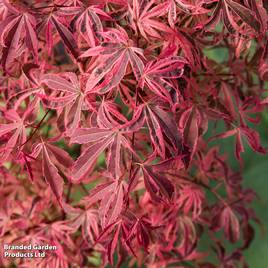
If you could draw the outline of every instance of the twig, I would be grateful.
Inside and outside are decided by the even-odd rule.
[[[35,128],[35,129],[31,135],[29,137],[24,143],[20,145],[20,148],[26,144],[32,139],[35,134],[39,129],[41,125],[45,119],[48,114],[50,110],[48,110],[45,114],[41,120]]]

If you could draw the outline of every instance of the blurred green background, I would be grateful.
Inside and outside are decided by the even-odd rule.
[[[255,223],[252,224],[255,230],[255,237],[249,248],[244,253],[247,262],[250,268],[264,268],[268,267],[268,189],[267,185],[268,181],[268,156],[255,153],[245,142],[245,152],[241,154],[244,161],[243,173],[242,171],[244,182],[244,187],[254,189],[259,198],[255,200],[252,205],[256,213],[262,224],[262,227]],[[234,136],[226,139],[217,140],[214,144],[220,145],[221,151],[228,154],[230,163],[234,170],[240,170],[239,163],[238,163],[234,156],[234,149],[235,143]],[[268,113],[266,112],[262,114],[262,120],[260,124],[252,128],[256,129],[259,133],[261,138],[261,144],[268,149]],[[220,133],[224,130],[223,126],[219,126],[219,131],[216,132]]]
[[[268,155],[260,155],[254,152],[245,143],[245,151],[242,155],[244,162],[243,176],[244,180],[244,186],[254,189],[260,199],[254,200],[253,207],[262,224],[261,228],[258,224],[253,223],[255,230],[255,237],[249,249],[244,252],[245,254],[246,260],[250,268],[264,268],[268,267],[268,183]],[[234,156],[234,138],[230,136],[230,138],[218,140],[216,143],[220,145],[222,152],[228,152],[230,164],[235,170],[239,170],[239,164]],[[259,132],[262,146],[268,149],[268,108],[262,113],[262,119],[259,125],[248,124]],[[224,48],[217,48],[215,49],[209,49],[204,51],[207,57],[219,63],[227,62],[228,58],[228,50]],[[252,42],[250,54],[254,51],[256,46],[256,42]],[[220,133],[225,130],[221,124],[218,128],[217,133]],[[264,88],[268,91],[268,82],[264,82]]]

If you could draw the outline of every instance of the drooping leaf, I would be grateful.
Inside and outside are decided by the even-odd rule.
[[[63,181],[59,174],[57,169],[52,162],[49,156],[47,149],[45,145],[43,145],[42,152],[42,165],[43,175],[47,183],[50,187],[58,202],[61,204],[62,200],[63,188]]]
[[[165,199],[170,200],[172,199],[174,192],[174,185],[162,174],[160,175],[154,172],[150,166],[144,166],[142,169],[143,172],[144,182],[146,189],[149,193],[152,199],[153,200],[157,202],[162,201]]]
[[[18,51],[20,46],[22,46],[23,41],[25,45],[36,58],[38,47],[38,42],[35,30],[34,31],[35,25],[35,19],[29,14],[25,13],[22,15],[12,15],[6,18],[6,20],[2,21],[0,25],[0,29],[2,29],[2,32],[0,36],[1,42],[1,46],[3,47],[1,63],[4,69],[9,68],[14,61],[14,60],[18,55]]]
[[[94,163],[98,156],[112,143],[113,139],[112,135],[109,136],[98,141],[88,147],[75,162],[72,171],[72,180],[74,183],[78,183],[87,173],[93,166]]]
[[[221,214],[221,219],[220,217],[221,224],[224,229],[224,232],[226,236],[232,243],[236,242],[239,238],[240,234],[240,225],[238,220],[236,216],[232,210],[230,208],[226,207],[227,208],[224,208]]]

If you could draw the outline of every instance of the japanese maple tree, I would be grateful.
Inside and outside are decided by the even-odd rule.
[[[250,205],[256,196],[254,190],[243,187],[243,153],[248,145],[255,153],[266,154],[255,125],[261,122],[261,115],[268,103],[265,84],[268,79],[268,4],[264,0],[24,0],[0,0],[0,49],[1,53],[0,84],[0,244],[47,244],[57,246],[57,251],[47,252],[46,258],[6,258],[1,254],[0,267],[8,267],[13,264],[17,267],[123,267],[197,267],[201,268],[226,267],[248,267],[242,252],[249,247],[254,236],[253,222],[261,223]],[[234,139],[233,154],[227,153],[221,145],[221,139]],[[222,60],[210,57],[208,51],[224,49],[228,55]],[[241,167],[235,171],[229,163],[234,157]]]

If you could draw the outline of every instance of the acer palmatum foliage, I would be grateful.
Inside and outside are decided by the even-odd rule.
[[[252,125],[260,122],[260,114],[268,103],[263,86],[268,77],[267,7],[262,0],[110,0],[103,1],[85,0],[22,1],[0,0],[1,89],[0,150],[0,194],[0,243],[19,244],[44,243],[57,246],[57,251],[42,259],[6,259],[1,254],[0,264],[6,267],[14,261],[18,267],[103,267],[108,264],[119,267],[126,263],[131,267],[135,264],[148,267],[241,267],[247,267],[243,254],[253,237],[252,221],[259,221],[249,205],[255,196],[253,190],[243,188],[241,172],[244,148],[247,144],[257,153],[266,154],[266,149],[261,146],[259,135]],[[234,138],[234,155],[241,164],[241,171],[232,170],[228,163],[229,155],[219,150],[219,139]],[[220,62],[208,57],[205,51],[221,47],[228,51],[228,57]],[[217,122],[225,123],[225,131],[217,134],[213,129]],[[224,250],[228,241],[235,244],[231,251]],[[206,238],[210,247],[204,248],[200,242]]]

